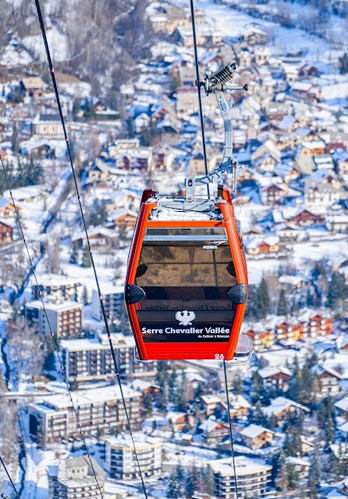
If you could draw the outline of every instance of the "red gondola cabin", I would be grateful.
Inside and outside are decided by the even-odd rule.
[[[205,210],[199,210],[199,203],[195,203],[198,210],[185,208],[185,200],[157,200],[155,192],[148,190],[144,191],[129,257],[125,291],[125,301],[140,360],[220,359],[231,360],[235,353],[246,305],[248,289],[246,261],[239,224],[235,217],[234,209],[229,191],[225,189],[220,197]]]

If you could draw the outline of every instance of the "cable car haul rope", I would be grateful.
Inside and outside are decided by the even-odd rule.
[[[207,71],[204,81],[200,81],[193,0],[190,1],[195,66],[205,174],[202,178],[187,177],[186,182],[186,195],[182,198],[163,197],[148,188],[144,190],[128,261],[125,289],[125,302],[136,344],[137,353],[141,361],[194,359],[223,361],[223,365],[228,413],[232,464],[234,472],[236,499],[238,494],[226,361],[231,361],[235,365],[243,365],[251,356],[251,340],[240,333],[248,295],[248,281],[246,261],[240,225],[235,216],[233,202],[236,189],[237,164],[233,157],[232,126],[230,114],[231,98],[227,103],[223,93],[248,88],[229,84],[236,68],[233,63],[214,75]],[[145,499],[148,495],[136,448],[104,305],[97,272],[92,252],[69,141],[62,111],[58,89],[39,0],[35,0],[37,13],[68,154],[77,198],[100,302],[103,320],[108,338],[116,376],[121,395],[129,432]],[[207,159],[201,89],[208,95],[214,94],[224,122],[225,137],[222,161],[214,172],[209,173]],[[20,219],[16,210],[17,222],[27,253],[32,274],[38,283]],[[62,372],[78,423],[79,419],[60,357],[59,344],[55,344]],[[232,194],[222,186],[224,173],[233,173]],[[94,475],[101,498],[103,496],[81,428],[83,441]],[[196,184],[207,184],[207,197],[196,195]],[[0,461],[18,498],[19,494],[5,464],[0,455]],[[15,203],[5,166],[1,158],[1,163],[13,203]],[[50,334],[54,336],[49,324]],[[44,312],[45,305],[41,297]]]

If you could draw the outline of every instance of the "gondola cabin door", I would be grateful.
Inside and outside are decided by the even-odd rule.
[[[213,219],[205,213],[190,220],[167,220],[161,220],[159,216],[152,216],[158,205],[150,200],[142,203],[131,248],[126,284],[126,304],[140,359],[145,360],[216,359],[232,359],[234,354],[245,309],[247,293],[247,277],[244,252],[240,235],[237,230],[232,203],[226,190],[224,194],[225,199],[217,203]]]

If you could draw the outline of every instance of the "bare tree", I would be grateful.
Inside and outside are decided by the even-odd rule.
[[[29,326],[24,317],[20,315],[17,315],[8,321],[7,325],[6,336],[11,363],[14,367],[14,379],[18,382],[22,375],[27,375],[33,377],[34,375],[41,374],[44,361],[44,347],[42,339],[36,328]]]

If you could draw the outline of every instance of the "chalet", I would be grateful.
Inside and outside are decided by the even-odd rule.
[[[143,396],[149,395],[155,399],[155,401],[162,391],[160,387],[148,381],[144,381],[143,379],[134,379],[131,384],[131,388],[142,393]]]
[[[244,34],[244,39],[248,46],[253,45],[258,45],[262,46],[266,45],[267,39],[268,39],[268,35],[266,31],[260,26],[250,25]]]
[[[307,458],[291,457],[287,457],[285,462],[291,465],[292,465],[295,471],[298,475],[300,480],[308,480],[311,464],[309,459]]]
[[[229,429],[228,425],[218,421],[213,416],[205,421],[199,425],[199,429],[203,434],[203,436],[208,444],[213,443],[220,442],[229,435]]]
[[[307,206],[313,205],[328,206],[341,199],[347,198],[347,192],[343,184],[337,177],[335,173],[324,169],[320,169],[313,173],[310,177],[305,180],[305,202]]]
[[[259,238],[255,238],[250,240],[245,241],[246,252],[250,255],[277,254],[279,251],[279,238],[275,236],[270,236],[263,239]]]
[[[255,167],[262,172],[273,172],[275,168],[279,163],[271,154],[267,153],[265,155],[260,157],[254,163]]]
[[[265,154],[269,154],[278,164],[281,160],[281,154],[276,145],[271,139],[267,139],[265,143],[260,146],[251,156],[251,158],[252,162],[253,162],[259,158],[263,157]]]
[[[332,317],[326,312],[322,312],[310,310],[303,312],[300,316],[300,320],[306,321],[306,325],[305,332],[306,336],[311,337],[315,337],[328,335],[332,333],[333,325],[333,321]]]
[[[299,411],[303,413],[308,413],[311,411],[303,405],[293,401],[284,397],[278,397],[273,400],[269,406],[262,409],[263,413],[268,417],[275,416],[279,424],[283,423],[287,416],[288,412],[294,412]]]
[[[289,387],[289,383],[292,377],[292,372],[285,367],[268,367],[260,370],[259,373],[263,381],[263,384],[268,388],[273,387],[277,390],[287,391]]]
[[[96,227],[89,230],[89,236],[91,247],[96,249],[100,252],[107,253],[110,249],[114,248],[117,240],[117,237],[114,231],[106,228],[100,227]],[[74,245],[77,249],[81,249],[87,245],[85,232],[81,232],[72,237],[72,241]]]
[[[153,163],[152,147],[139,147],[132,149],[120,149],[118,153],[115,158],[116,164],[116,168],[128,170],[151,170]]]
[[[12,201],[9,200],[5,198],[0,198],[0,217],[3,218],[8,218],[13,217],[16,215],[16,211]]]
[[[329,395],[334,395],[341,391],[341,387],[340,382],[344,380],[343,376],[333,369],[326,367],[321,364],[317,364],[312,368],[312,372],[316,374],[320,380],[321,394],[323,397]]]
[[[260,351],[273,345],[273,329],[267,326],[263,323],[257,323],[252,326],[254,327],[247,326],[243,327],[243,333],[249,336],[253,343],[253,347],[256,352]]]
[[[137,219],[137,217],[136,213],[128,210],[121,209],[116,212],[112,213],[113,220],[116,227],[134,227]]]
[[[269,60],[271,56],[271,51],[270,47],[266,46],[256,46],[254,50],[254,60],[256,65],[258,66],[262,66],[262,65],[267,63]]]
[[[96,183],[100,183],[105,184],[109,176],[109,172],[107,164],[99,158],[96,158],[95,162],[92,165],[88,171],[88,180],[94,184]]]
[[[348,233],[348,209],[339,204],[345,202],[346,204],[346,200],[342,200],[335,203],[327,210],[326,222],[326,226],[329,231],[333,233]]]
[[[194,83],[196,78],[195,73],[195,69],[193,66],[185,65],[181,65],[179,68],[179,76],[180,82],[182,87],[194,87]]]
[[[232,395],[230,398],[230,417],[234,419],[235,418],[239,419],[240,418],[248,415],[251,409],[251,405],[246,398],[242,395]],[[226,412],[228,409],[227,404],[226,402],[222,402],[222,406],[225,410]]]
[[[185,25],[183,26],[179,26],[176,30],[175,34],[178,41],[180,43],[185,47],[189,48],[193,48],[192,29],[190,25]],[[196,24],[196,33],[197,37],[196,38],[198,46],[202,45],[208,41],[212,41],[216,36],[213,32],[210,26],[206,24]],[[217,37],[220,39],[221,41],[221,37]]]
[[[276,233],[279,238],[281,242],[287,242],[296,241],[303,237],[304,235],[302,230],[296,225],[292,223],[283,223],[281,224],[277,224],[277,225],[273,227],[274,232]]]
[[[315,448],[315,443],[310,440],[309,440],[302,435],[300,436],[301,444],[301,453],[305,455],[311,453],[312,453]]]
[[[200,397],[200,404],[202,408],[205,412],[206,418],[215,413],[216,408],[222,408],[222,402],[220,398],[218,396],[214,395],[204,395]]]
[[[325,144],[324,142],[319,140],[315,141],[309,141],[305,140],[307,141],[302,141],[301,146],[300,144],[298,155],[299,157],[306,156],[314,156],[322,154],[324,154],[325,148]]]
[[[335,166],[333,160],[332,155],[328,154],[320,154],[318,155],[314,155],[313,158],[315,164],[317,168],[317,169],[324,168],[329,170],[333,170]]]
[[[303,78],[316,77],[320,76],[320,72],[318,68],[315,66],[307,63],[300,67],[299,70],[299,77]]]
[[[55,150],[50,148],[52,147],[44,141],[40,140],[41,141],[30,140],[21,143],[20,148],[20,154],[27,157],[35,159],[41,159],[54,158],[55,156]]]
[[[6,222],[2,220],[0,220],[0,244],[5,244],[10,243],[13,239],[13,227]]]
[[[47,86],[41,77],[27,77],[23,78],[20,82],[20,85],[21,89],[25,96],[30,97],[37,98],[42,96],[45,94],[45,90]]]
[[[310,95],[309,93],[312,88],[313,88],[313,84],[312,83],[308,83],[302,82],[296,81],[298,82],[293,83],[291,87],[292,89],[292,93],[294,96],[304,100]]]
[[[292,82],[296,82],[298,78],[298,69],[296,66],[289,64],[284,64],[283,67],[285,78],[286,82],[290,83]]]
[[[245,169],[240,169],[238,172],[238,185],[242,185],[246,187],[251,185],[255,185],[255,172],[252,170],[248,168],[243,168]]]
[[[282,185],[279,184],[279,183],[271,182],[269,184],[260,188],[260,195],[262,203],[262,204],[267,205],[274,205],[279,204],[282,198],[286,191],[285,190]]]
[[[274,432],[264,427],[252,424],[245,428],[239,433],[242,439],[246,446],[253,450],[262,448],[267,445],[272,443],[274,434]]]
[[[316,213],[307,209],[303,208],[299,208],[297,212],[287,219],[290,222],[294,223],[299,226],[304,227],[315,225],[323,225],[325,222],[325,216],[321,213]]]
[[[167,413],[166,419],[169,425],[175,432],[180,431],[181,431],[188,426],[191,426],[193,423],[193,419],[192,415],[182,412],[171,411]]]

